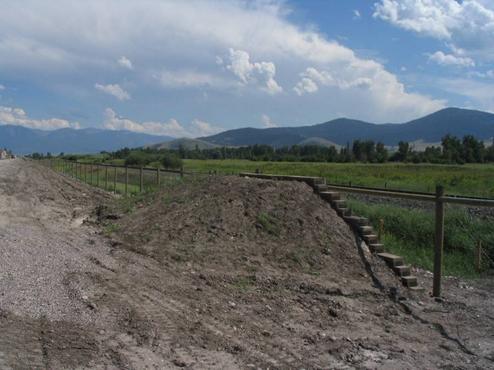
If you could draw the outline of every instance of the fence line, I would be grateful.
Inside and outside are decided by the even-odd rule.
[[[117,193],[126,195],[140,193],[159,189],[162,185],[170,180],[176,181],[182,178],[186,175],[191,175],[192,173],[183,171],[183,169],[177,170],[147,167],[124,166],[98,163],[86,163],[54,158],[56,159],[45,159],[39,160],[42,164],[52,169],[65,175],[79,180],[93,186]]]

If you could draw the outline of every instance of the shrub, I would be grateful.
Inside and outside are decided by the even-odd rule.
[[[125,165],[128,166],[137,166],[141,167],[145,166],[149,163],[149,159],[147,155],[145,153],[141,152],[131,152],[125,160]]]
[[[162,158],[161,162],[163,166],[164,167],[168,169],[179,169],[183,167],[183,163],[182,159],[177,156],[173,154],[167,154]]]

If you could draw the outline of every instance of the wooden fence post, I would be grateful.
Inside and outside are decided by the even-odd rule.
[[[127,197],[128,193],[128,168],[126,165],[125,170],[125,194]]]
[[[108,167],[109,166],[105,165],[105,191],[108,191]]]
[[[444,235],[444,204],[443,200],[444,190],[443,186],[436,186],[436,191],[435,224],[435,241],[434,260],[433,283],[433,297],[440,297],[441,293],[441,285],[442,269],[443,257]]]
[[[384,219],[380,219],[379,222],[379,226],[378,237],[379,241],[380,239],[381,241],[384,234]]]
[[[144,168],[140,167],[140,191],[142,194],[143,190],[143,169]]]
[[[482,243],[483,242],[479,241],[476,247],[475,252],[475,268],[477,272],[481,272],[481,263],[482,247]]]
[[[98,163],[96,166],[96,186],[99,187],[99,172],[100,166]]]

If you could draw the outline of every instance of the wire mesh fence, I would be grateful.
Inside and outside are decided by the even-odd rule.
[[[58,159],[47,159],[41,160],[42,164],[56,171],[90,185],[116,194],[131,195],[159,190],[162,187],[180,181],[184,176],[183,170],[174,170],[157,168],[117,166],[113,165],[84,163],[70,161]]]

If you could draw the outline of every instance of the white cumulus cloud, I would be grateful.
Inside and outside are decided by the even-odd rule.
[[[124,130],[162,136],[183,137],[194,137],[211,135],[223,130],[221,128],[202,120],[195,119],[187,126],[180,124],[176,119],[172,118],[164,122],[156,121],[149,121],[139,122],[119,116],[112,108],[106,108],[104,112],[104,120],[103,125],[106,129],[113,130]]]
[[[453,49],[458,48],[462,49],[472,57],[488,60],[494,60],[494,2],[490,0],[465,0],[461,1],[453,0],[381,0],[375,4],[374,17],[382,19],[398,27],[448,42]]]
[[[336,81],[330,73],[326,71],[320,71],[312,67],[310,67],[300,74],[301,79],[294,88],[295,92],[299,95],[303,95],[305,93],[313,93],[318,91],[320,85],[324,86],[333,85],[337,85]]]
[[[80,127],[79,122],[71,122],[60,118],[40,119],[36,119],[29,117],[23,109],[15,107],[0,106],[0,125],[15,125],[22,126],[34,129],[49,130],[65,128],[70,128],[79,129]]]
[[[194,119],[191,124],[189,129],[190,135],[195,137],[198,136],[207,136],[215,134],[219,132],[223,131],[223,129],[210,123],[198,119]]]
[[[97,83],[96,82],[95,87],[96,89],[105,93],[111,95],[115,97],[119,100],[121,101],[128,100],[131,98],[129,93],[122,88],[117,84],[110,84],[104,85]]]
[[[121,56],[117,61],[117,62],[121,67],[131,70],[135,69],[134,68],[132,62],[126,57],[125,56]]]
[[[331,86],[338,87],[339,89],[362,88],[370,88],[373,82],[372,78],[366,77],[358,77],[354,79],[346,80],[343,78],[335,78],[328,72],[323,70],[321,71],[309,66],[305,71],[300,74],[301,79],[294,88],[294,90],[298,95],[302,95],[305,93],[314,93],[318,91],[320,86]]]
[[[263,127],[267,128],[271,128],[278,127],[278,126],[279,125],[272,121],[272,120],[268,115],[264,114],[262,114],[261,117],[261,122],[263,126]]]
[[[206,73],[189,70],[174,70],[176,71],[165,70],[161,71],[161,72],[154,74],[154,78],[158,80],[162,86],[170,88],[211,87],[224,87],[230,85],[229,82],[220,77],[210,73]]]
[[[472,58],[466,57],[458,56],[451,54],[446,54],[441,51],[437,51],[429,56],[429,60],[434,62],[440,65],[453,65],[465,67],[474,67],[475,63]]]
[[[251,63],[249,54],[243,50],[235,50],[231,48],[229,50],[229,57],[230,63],[227,67],[227,69],[233,72],[240,80],[243,84],[247,84],[251,83],[260,84],[264,90],[271,94],[276,94],[281,92],[284,90],[278,84],[274,78],[276,73],[276,68],[274,62],[257,62]]]

